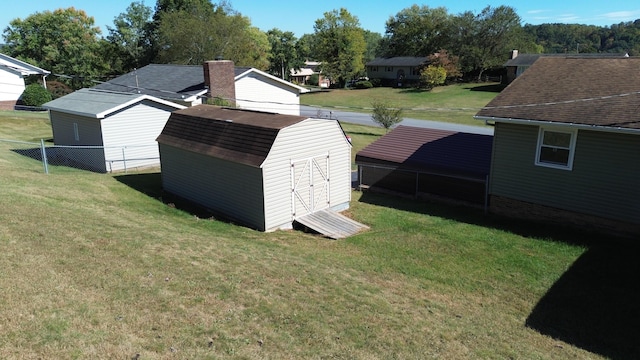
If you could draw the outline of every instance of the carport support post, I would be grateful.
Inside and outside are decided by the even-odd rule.
[[[46,150],[43,139],[41,139],[41,152],[43,165],[45,174],[48,174],[48,162],[46,154]]]

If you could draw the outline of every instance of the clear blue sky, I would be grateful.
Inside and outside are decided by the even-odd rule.
[[[640,1],[634,0],[536,0],[486,1],[470,0],[432,0],[427,3],[413,0],[330,0],[303,1],[281,0],[277,1],[261,0],[230,0],[233,8],[251,19],[252,25],[266,31],[275,27],[285,31],[292,31],[298,37],[306,33],[312,33],[315,20],[321,18],[325,12],[344,7],[352,14],[358,17],[362,28],[384,34],[386,21],[403,9],[415,4],[425,4],[431,7],[445,7],[451,15],[467,11],[477,13],[487,6],[509,5],[514,8],[525,24],[556,23],[576,23],[603,26],[640,19]],[[28,0],[8,6],[3,6],[0,12],[0,30],[4,30],[12,19],[26,17],[36,12],[51,11],[60,8],[74,7],[86,11],[88,15],[94,17],[96,25],[102,28],[104,37],[107,33],[106,26],[113,26],[113,18],[125,11],[132,0]],[[143,0],[144,4],[153,8],[156,4],[156,0]]]

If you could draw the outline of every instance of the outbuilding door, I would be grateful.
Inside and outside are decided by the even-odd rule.
[[[294,219],[298,217],[330,207],[329,164],[329,152],[323,154],[303,159],[291,160],[291,191],[292,213]]]

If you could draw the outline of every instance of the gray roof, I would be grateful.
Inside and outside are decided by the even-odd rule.
[[[200,105],[173,112],[158,139],[158,143],[172,146],[177,148],[255,167],[260,167],[266,158],[280,130],[307,119],[306,117],[218,107],[211,105]]]
[[[198,65],[155,64],[151,64],[98,85],[93,88],[96,89],[130,93],[135,94],[145,94],[161,98],[182,101],[205,93],[207,89],[205,88],[203,67]],[[252,68],[247,67],[235,67],[234,77],[244,73]]]
[[[366,66],[419,66],[423,64],[428,61],[428,57],[382,57],[380,58],[376,58],[366,64]]]
[[[519,54],[514,58],[507,61],[504,66],[531,66],[535,61],[541,57],[549,57],[592,58],[619,58],[628,57],[627,53],[578,53],[574,54],[560,53],[549,53],[545,54]]]
[[[640,57],[618,58],[589,58],[541,57],[530,68],[517,78],[475,116],[481,119],[510,122],[540,122],[586,126],[593,129],[622,131],[626,129],[640,130],[640,113],[639,109],[640,99]]]
[[[42,106],[50,110],[101,119],[112,113],[144,100],[148,100],[176,109],[181,109],[185,107],[183,106],[147,95],[141,94],[129,94],[93,89],[81,89],[72,93],[46,103]]]

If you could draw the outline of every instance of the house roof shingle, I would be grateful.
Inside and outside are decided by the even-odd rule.
[[[640,130],[640,58],[595,58],[541,57],[525,72],[515,80],[487,105],[476,114],[476,118],[503,121],[536,121],[563,124],[573,124],[602,127],[633,129]]]
[[[366,66],[419,66],[423,64],[428,61],[428,57],[379,57],[381,58],[376,58],[366,63]]]
[[[548,53],[544,54],[519,54],[514,58],[507,61],[504,66],[529,66],[533,64],[536,60],[542,57],[561,57],[568,58],[566,57],[577,58],[620,58],[627,57],[627,54],[623,53],[578,53],[574,54],[558,53]]]
[[[0,68],[5,68],[12,71],[19,72],[22,76],[31,75],[47,75],[51,72],[40,68],[30,64],[9,56],[5,54],[0,53]]]
[[[172,113],[165,127],[157,140],[160,143],[186,150],[255,167],[260,167],[266,158],[280,130],[307,119],[307,117],[225,108],[209,105],[199,105],[194,107],[176,111]]]
[[[442,174],[475,178],[484,180],[489,173],[493,136],[405,126],[400,125],[356,154],[356,162],[392,166],[407,170],[431,172]]]

